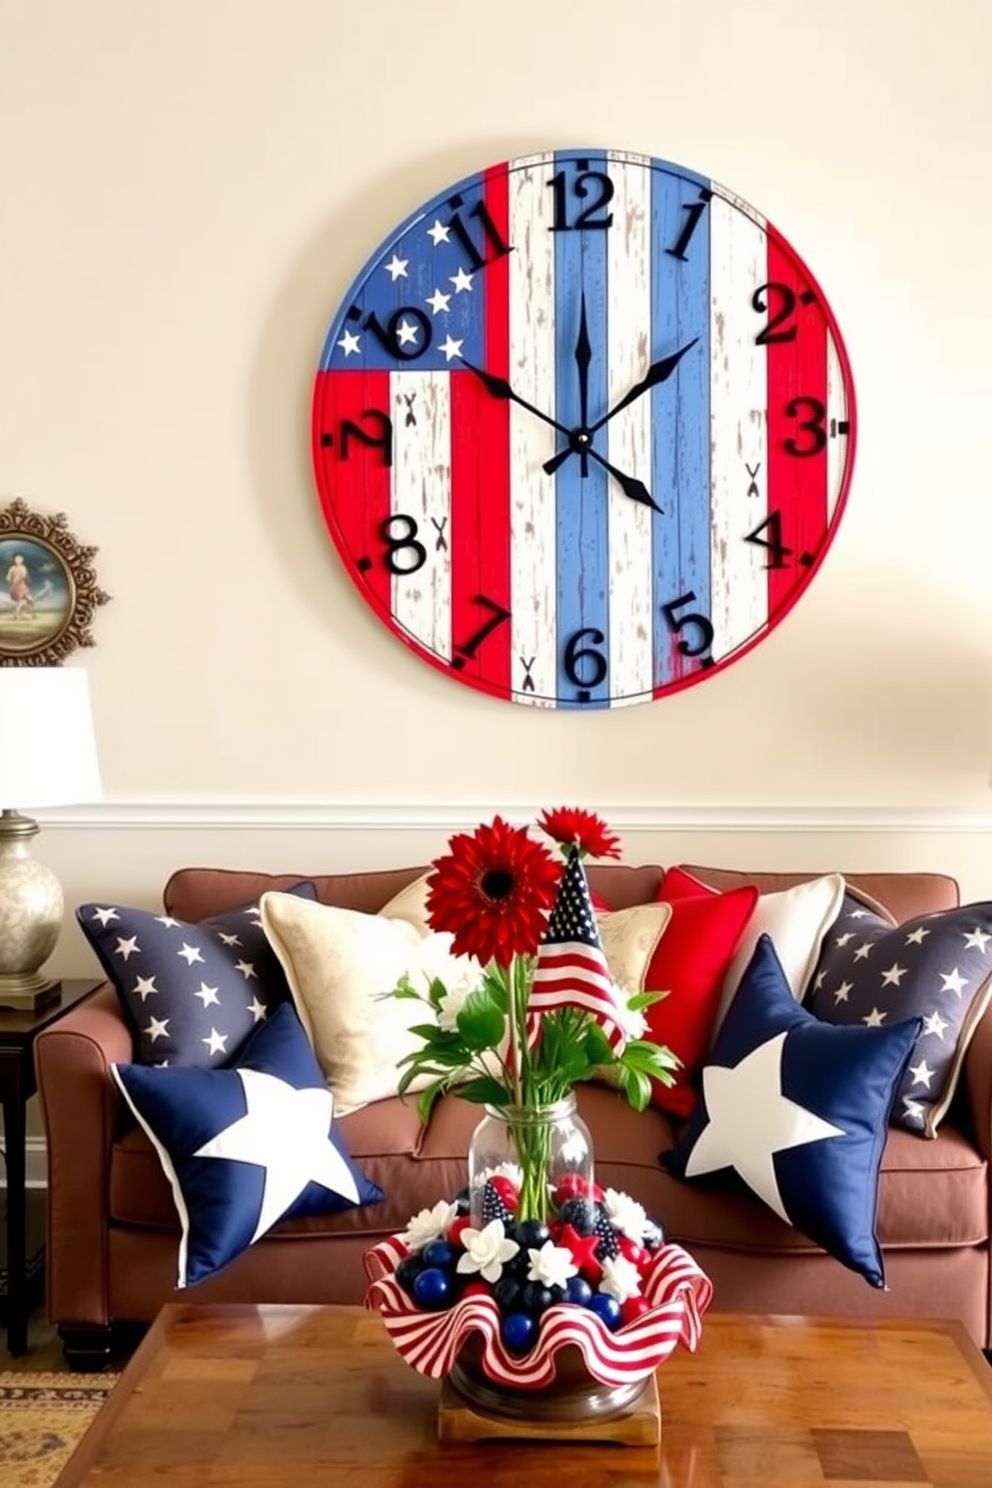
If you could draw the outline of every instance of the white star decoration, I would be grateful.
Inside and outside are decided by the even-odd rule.
[[[119,919],[119,915],[115,909],[110,907],[104,908],[95,907],[92,918],[99,921],[104,928],[110,921]]]
[[[907,934],[906,945],[913,944],[922,945],[923,939],[931,933],[929,930],[922,926]]]
[[[343,351],[346,358],[353,354],[359,353],[360,349],[360,337],[347,330],[345,330],[342,336],[335,345]]]
[[[184,941],[182,947],[177,953],[178,956],[185,959],[188,965],[192,965],[195,962],[203,963],[203,958],[199,949],[191,946]]]
[[[148,995],[158,994],[158,989],[155,985],[155,975],[148,977],[137,977],[135,985],[132,990],[133,995],[140,995],[143,1004]]]
[[[891,986],[899,987],[901,980],[907,973],[907,968],[900,967],[895,961],[893,965],[882,973],[882,987]]]
[[[937,1009],[930,1014],[924,1017],[922,1033],[923,1036],[932,1035],[942,1039],[948,1024]]]
[[[158,1020],[153,1017],[144,1031],[153,1043],[160,1037],[169,1037],[168,1028],[169,1019]]]
[[[228,1034],[221,1034],[212,1026],[208,1037],[204,1037],[201,1041],[208,1046],[208,1050],[211,1056],[217,1053],[225,1053]]]
[[[435,219],[433,226],[426,231],[431,238],[435,247],[439,246],[439,243],[448,243],[450,229],[442,224],[438,219]]]
[[[179,926],[181,922],[167,915],[163,916],[155,916],[157,922],[162,924],[165,928],[174,928]]]
[[[881,1027],[887,1013],[873,1006],[871,1012],[860,1021],[869,1027]]]
[[[448,335],[445,341],[439,348],[440,352],[444,354],[448,362],[461,355],[463,343],[463,339],[455,339]]]
[[[790,1222],[781,1197],[773,1161],[774,1153],[818,1141],[847,1135],[841,1129],[783,1095],[781,1087],[781,1066],[786,1033],[779,1034],[757,1047],[732,1068],[710,1065],[703,1069],[703,1091],[709,1120],[689,1154],[685,1176],[693,1176],[733,1166],[746,1183],[783,1219]]]
[[[449,277],[450,282],[452,283],[456,294],[472,291],[472,276],[460,268],[455,275]]]
[[[353,1178],[343,1158],[329,1139],[333,1106],[332,1094],[324,1088],[298,1089],[272,1075],[248,1069],[236,1071],[244,1089],[246,1113],[203,1145],[193,1156],[249,1163],[265,1171],[263,1198],[252,1241],[262,1236],[292,1205],[311,1180],[357,1204],[360,1198]],[[286,1132],[293,1132],[293,1141],[286,1141]]]
[[[866,959],[873,947],[871,942],[865,942],[855,951],[853,959],[856,961]]]
[[[408,277],[407,271],[409,259],[400,259],[394,251],[392,260],[384,266],[394,284],[400,277]]]
[[[968,984],[968,979],[960,976],[958,968],[956,966],[951,973],[938,973],[942,978],[943,985],[941,990],[954,992],[960,998],[962,991]]]
[[[126,962],[132,954],[140,954],[140,948],[137,943],[137,937],[133,936],[126,940],[121,938],[117,940],[116,953]]]
[[[435,288],[433,294],[425,299],[425,303],[430,306],[434,315],[444,312],[449,312],[450,306],[451,295],[442,293],[439,288]]]
[[[200,987],[193,995],[201,1000],[205,1009],[209,1005],[220,1005],[219,998],[219,988],[208,986],[205,982],[201,980]]]
[[[935,1072],[929,1068],[924,1059],[918,1064],[909,1066],[910,1073],[913,1075],[913,1083],[924,1085],[928,1090],[930,1087],[930,1082]]]
[[[252,963],[242,960],[235,963],[235,969],[241,972],[246,980],[253,978],[258,979],[256,970]]]
[[[839,985],[834,994],[836,1004],[837,1003],[849,1001],[849,994],[853,989],[853,984],[845,980]]]
[[[978,949],[984,954],[986,950],[987,942],[992,939],[992,935],[986,932],[982,932],[978,927],[970,932],[967,932],[964,937],[966,949]]]

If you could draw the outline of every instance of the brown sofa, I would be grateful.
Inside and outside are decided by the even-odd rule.
[[[714,1309],[762,1313],[957,1317],[983,1349],[991,1345],[989,1164],[992,1157],[992,1011],[973,1038],[954,1105],[934,1141],[891,1128],[883,1158],[878,1220],[889,1290],[877,1291],[791,1228],[757,1200],[679,1181],[659,1166],[658,1152],[673,1144],[673,1122],[658,1109],[634,1114],[609,1087],[581,1087],[580,1109],[593,1134],[597,1179],[631,1193],[692,1253],[714,1282]],[[132,1059],[132,1044],[112,989],[106,985],[37,1040],[36,1063],[48,1152],[47,1307],[72,1367],[94,1369],[112,1357],[119,1328],[146,1324],[174,1293],[179,1226],[169,1186],[145,1134],[127,1118],[107,1065]],[[411,1214],[462,1187],[468,1137],[479,1117],[479,1109],[450,1095],[437,1104],[426,1129],[418,1121],[414,1101],[381,1100],[340,1120],[349,1150],[388,1196],[381,1205],[279,1226],[221,1273],[188,1295],[206,1301],[356,1303],[363,1297],[362,1252],[405,1224]],[[165,909],[178,918],[197,921],[309,876],[323,901],[374,913],[424,868],[347,875],[270,875],[211,869],[181,869],[165,886]],[[957,884],[943,874],[845,874],[899,919],[957,904]],[[597,865],[589,868],[590,883],[615,909],[654,900],[663,871],[658,866]],[[773,892],[815,875],[723,872],[686,865],[699,877],[721,890],[746,881]]]

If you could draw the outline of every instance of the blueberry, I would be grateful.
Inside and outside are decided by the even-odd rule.
[[[457,1215],[468,1215],[470,1211],[470,1189],[466,1184],[455,1196],[454,1201]]]
[[[420,1272],[413,1282],[413,1294],[416,1301],[426,1310],[444,1310],[454,1299],[454,1291],[450,1276],[444,1271],[435,1267],[427,1267]]]
[[[414,1253],[402,1259],[395,1268],[395,1278],[399,1284],[410,1296],[414,1296],[414,1281],[424,1268],[424,1263],[419,1253]]]
[[[502,1320],[501,1335],[504,1343],[511,1352],[522,1354],[528,1352],[535,1337],[538,1325],[537,1320],[526,1313],[517,1312],[509,1315]]]
[[[429,1243],[422,1252],[424,1262],[427,1267],[437,1267],[443,1269],[449,1269],[454,1266],[456,1259],[456,1250],[447,1240],[438,1239]]]
[[[551,1296],[551,1305],[559,1304],[565,1301],[567,1297],[567,1290],[565,1286],[557,1285],[553,1285],[548,1289]]]
[[[583,1277],[577,1275],[569,1278],[567,1285],[567,1297],[570,1302],[583,1306],[588,1306],[592,1298],[593,1294],[591,1286]]]
[[[620,1325],[622,1313],[620,1303],[610,1294],[598,1292],[591,1297],[589,1306],[602,1320],[611,1331],[616,1329]]]
[[[522,1298],[524,1306],[527,1311],[536,1315],[544,1311],[552,1304],[553,1298],[550,1289],[539,1282],[528,1282],[523,1289]]]
[[[597,1212],[595,1203],[588,1198],[574,1197],[567,1200],[561,1207],[560,1214],[563,1223],[570,1224],[580,1236],[591,1236],[595,1231]]]
[[[529,1256],[526,1249],[521,1248],[513,1258],[503,1264],[502,1275],[510,1277],[522,1283],[526,1281],[530,1263]]]
[[[509,1313],[520,1310],[522,1306],[522,1293],[523,1289],[519,1281],[504,1274],[494,1286],[493,1291],[493,1297],[502,1312]]]
[[[517,1223],[513,1232],[513,1237],[524,1251],[530,1248],[539,1249],[550,1239],[550,1232],[548,1227],[542,1220],[525,1220]]]

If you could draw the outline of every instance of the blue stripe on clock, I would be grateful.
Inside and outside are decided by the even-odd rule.
[[[653,522],[655,686],[662,685],[695,670],[699,663],[679,657],[675,646],[681,639],[696,647],[702,638],[694,625],[673,636],[666,623],[663,607],[691,591],[696,599],[681,606],[677,614],[711,613],[709,490],[710,486],[710,363],[709,282],[710,240],[708,208],[699,219],[682,260],[666,250],[676,246],[689,218],[689,208],[698,201],[700,188],[709,184],[655,168],[652,174],[652,359],[670,353],[696,337],[698,342],[686,355],[669,382],[651,391],[654,447],[651,491],[664,513]]]
[[[609,674],[597,686],[588,688],[589,700],[581,703],[578,689],[564,671],[565,648],[578,631],[592,628],[604,637],[583,636],[578,645],[609,657],[608,586],[608,500],[617,499],[605,469],[591,458],[584,478],[579,456],[574,454],[559,468],[556,477],[557,538],[557,689],[560,708],[609,706]],[[594,230],[574,230],[555,233],[556,419],[568,429],[580,425],[579,381],[575,350],[580,325],[581,295],[584,289],[588,332],[592,350],[589,374],[589,419],[594,423],[607,409],[607,233]],[[569,183],[575,179],[576,152],[555,156],[554,171],[567,170]],[[607,156],[602,152],[581,156],[590,171],[608,172]],[[573,220],[580,199],[568,191],[569,214]],[[579,677],[592,678],[589,661],[579,665]]]

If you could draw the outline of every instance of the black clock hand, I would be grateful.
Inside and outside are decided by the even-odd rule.
[[[588,425],[588,378],[592,351],[588,333],[585,296],[583,291],[581,299],[580,325],[575,350],[575,359],[577,364],[579,379],[580,409],[580,425],[584,430]],[[588,451],[584,448],[581,452],[581,472],[583,477],[588,476]]]
[[[587,453],[609,472],[614,478],[628,497],[661,513],[663,509],[656,503],[642,482],[638,479],[627,475],[602,457],[595,449],[590,448]]]
[[[675,352],[652,364],[642,381],[637,384],[606,414],[591,427],[589,432],[593,434],[616,414],[631,403],[649,389],[666,381],[674,371],[682,358],[698,341],[698,336]]]
[[[515,402],[558,431],[567,435],[569,430],[550,416],[526,400],[514,391],[507,380],[474,365],[462,357],[461,362],[480,379],[491,396],[498,399]]]

